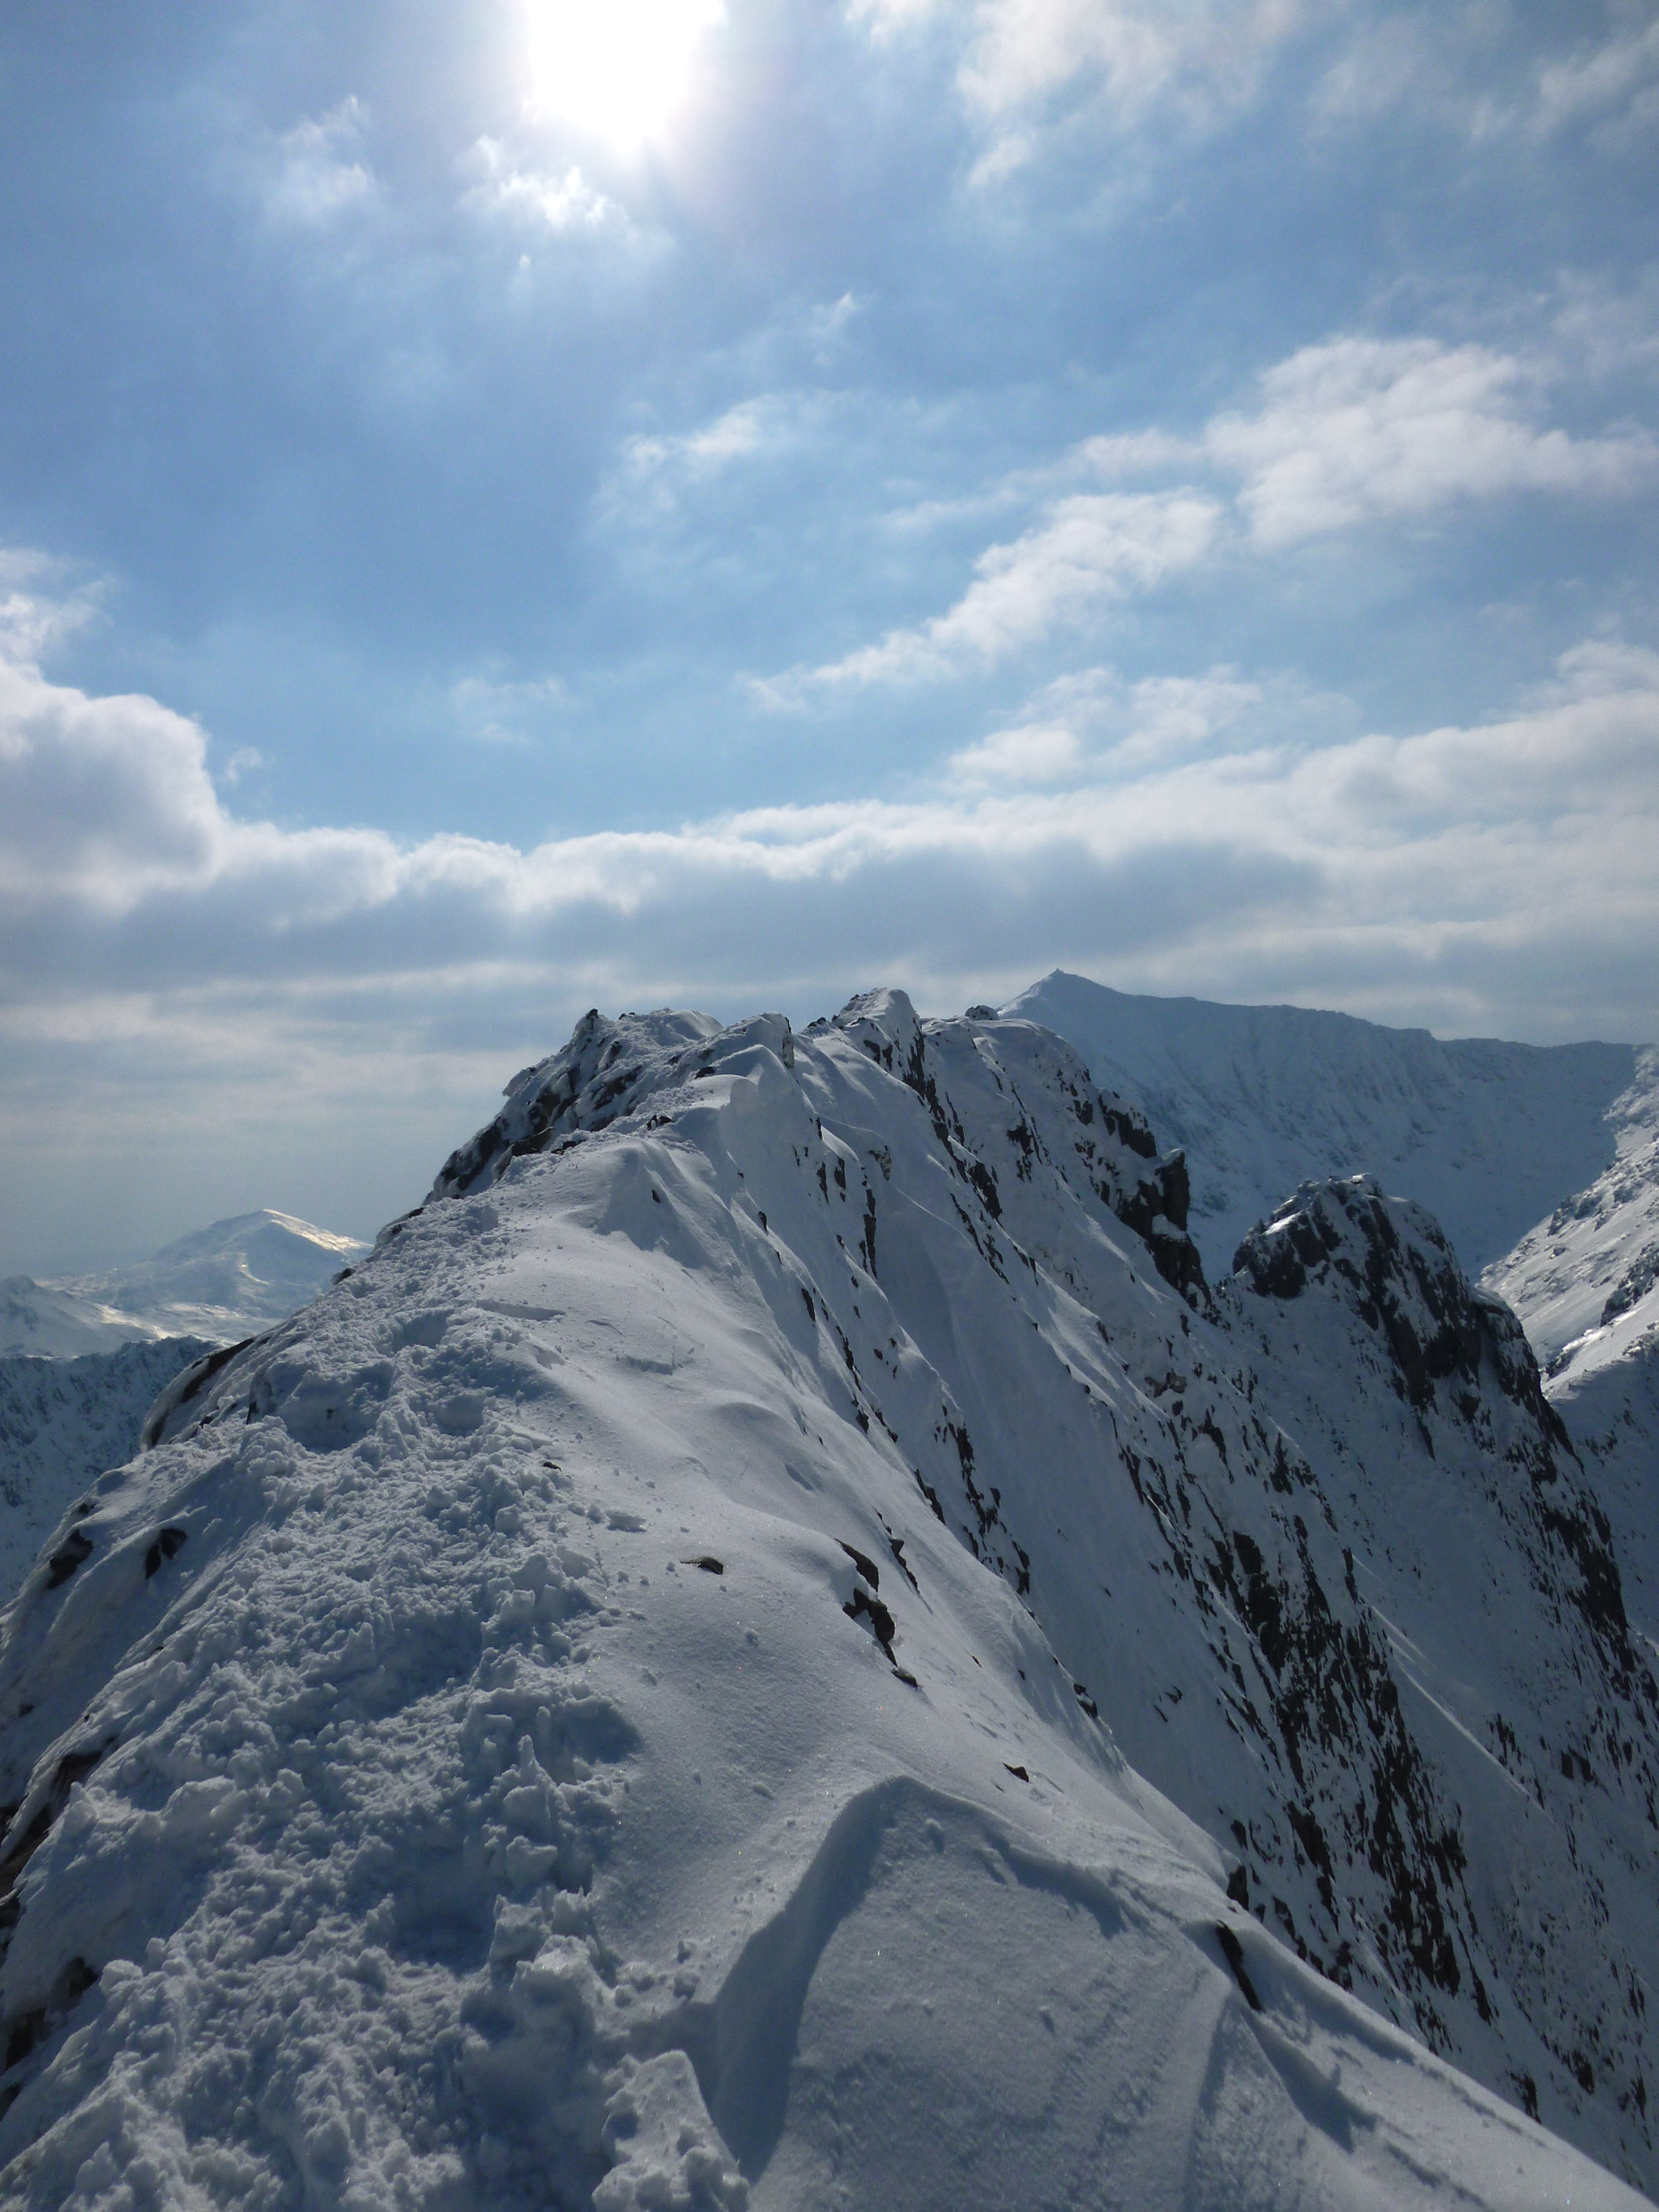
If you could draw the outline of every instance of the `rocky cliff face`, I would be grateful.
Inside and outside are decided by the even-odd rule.
[[[1431,1222],[1360,1182],[1312,1187],[1246,1240],[1233,1275],[1210,1284],[1187,1231],[1185,1166],[1051,1034],[1018,1019],[920,1023],[900,994],[872,993],[801,1035],[774,1015],[724,1030],[696,1016],[588,1017],[334,1290],[157,1407],[147,1456],[110,1477],[46,1548],[0,1640],[0,1791],[17,1806],[4,1841],[0,2160],[21,2201],[58,2203],[103,2153],[240,2202],[630,2203],[1006,2203],[1097,2187],[1103,2141],[1127,2203],[1500,2201],[1497,2172],[1586,2202],[1617,2193],[1520,2118],[1524,2105],[1617,2171],[1650,2176],[1642,2004],[1653,1969],[1655,1688],[1624,1617],[1618,1563],[1513,1320],[1468,1285]]]
[[[1646,2130],[1645,1990],[1655,1968],[1644,1896],[1656,1867],[1656,1690],[1648,1645],[1631,1630],[1609,1520],[1552,1406],[1519,1322],[1500,1301],[1469,1285],[1433,1220],[1362,1178],[1304,1188],[1243,1243],[1227,1301],[1273,1407],[1316,1460],[1361,1595],[1388,1640],[1407,1721],[1449,1812],[1440,1896],[1456,1939],[1422,1966],[1417,2013],[1425,2033],[1474,2047],[1493,2033],[1516,2094],[1589,2113],[1601,2101],[1637,2136]],[[1334,1852],[1348,1858],[1367,1848],[1362,1826],[1351,1820]],[[1480,2021],[1453,2028],[1453,2010],[1472,1997]]]

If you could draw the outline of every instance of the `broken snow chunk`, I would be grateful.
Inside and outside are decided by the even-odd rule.
[[[493,1633],[510,1632],[529,1627],[538,1617],[538,1596],[535,1589],[521,1587],[511,1589],[501,1595],[489,1620],[489,1627]]]
[[[688,2212],[691,2207],[708,2208],[708,2212],[744,2212],[750,2191],[707,2112],[690,2060],[683,2051],[672,2051],[641,2063],[625,2061],[625,2080],[606,2105],[602,2142],[616,2164],[592,2196],[595,2212]]]

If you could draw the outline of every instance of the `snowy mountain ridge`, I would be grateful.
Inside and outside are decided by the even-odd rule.
[[[106,1476],[59,1529],[0,1631],[0,1794],[8,1798],[0,2186],[21,2204],[110,2202],[138,2166],[161,2196],[244,2204],[1215,2204],[1629,2202],[1517,2107],[1650,2185],[1644,1992],[1653,1978],[1659,1692],[1627,1623],[1609,1534],[1511,1316],[1472,1287],[1434,1224],[1365,1181],[1312,1183],[1263,1223],[1238,1276],[1208,1282],[1186,1229],[1182,1164],[1051,1035],[1020,1019],[919,1023],[900,994],[872,993],[799,1036],[781,1018],[589,1017],[442,1171],[430,1199],[316,1304],[169,1393],[144,1457]]]
[[[1306,1177],[1362,1173],[1430,1208],[1471,1273],[1498,1261],[1557,1206],[1592,1185],[1616,1158],[1619,1100],[1638,1079],[1634,1048],[1595,1042],[1544,1048],[1483,1039],[1437,1040],[1425,1030],[1395,1030],[1338,1012],[1130,995],[1058,969],[1018,996],[1004,1011],[1042,1024],[1072,1042],[1101,1083],[1134,1100],[1169,1142],[1186,1147],[1192,1172],[1194,1230],[1211,1272],[1225,1272],[1243,1235]]]

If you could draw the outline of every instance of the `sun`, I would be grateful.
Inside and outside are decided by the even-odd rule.
[[[725,16],[723,0],[525,0],[532,94],[536,106],[605,139],[620,151],[635,151],[662,129],[686,94],[697,44]]]

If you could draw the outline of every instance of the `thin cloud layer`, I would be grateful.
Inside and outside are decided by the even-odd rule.
[[[528,848],[447,836],[402,843],[376,829],[286,830],[232,812],[209,773],[200,728],[145,697],[91,698],[13,661],[0,674],[0,799],[9,1001],[14,1013],[38,1000],[27,979],[46,935],[72,948],[119,938],[119,963],[145,993],[159,985],[363,993],[423,973],[441,996],[449,969],[602,957],[645,980],[726,936],[732,913],[768,915],[767,960],[749,979],[781,989],[839,971],[852,943],[878,964],[902,961],[917,935],[940,940],[939,886],[958,881],[969,904],[993,882],[1040,906],[1050,869],[1100,890],[1158,854],[1231,854],[1233,877],[1138,940],[1141,957],[1162,959],[1243,927],[1235,886],[1273,884],[1277,938],[1392,934],[1414,961],[1471,932],[1493,953],[1580,926],[1591,883],[1598,908],[1636,925],[1650,953],[1659,902],[1650,858],[1659,820],[1659,654],[1600,639],[1565,655],[1555,678],[1514,713],[1485,724],[1290,744],[1266,741],[1248,722],[1264,690],[1232,672],[1122,686],[1104,671],[1060,708],[952,758],[935,790],[909,798],[754,808],[667,830],[558,838]],[[790,918],[797,907],[817,928],[828,902],[842,917],[835,952],[811,951]],[[969,987],[987,954],[981,943],[951,980]],[[854,921],[883,915],[887,944]]]
[[[1105,603],[1154,588],[1166,578],[1201,561],[1213,540],[1220,511],[1215,501],[1188,491],[1164,495],[1079,494],[1051,503],[1039,523],[1012,543],[992,545],[975,562],[975,580],[953,608],[919,627],[891,631],[880,643],[781,683],[786,695],[810,683],[829,686],[915,682],[995,664],[1060,629],[1079,627]]]

